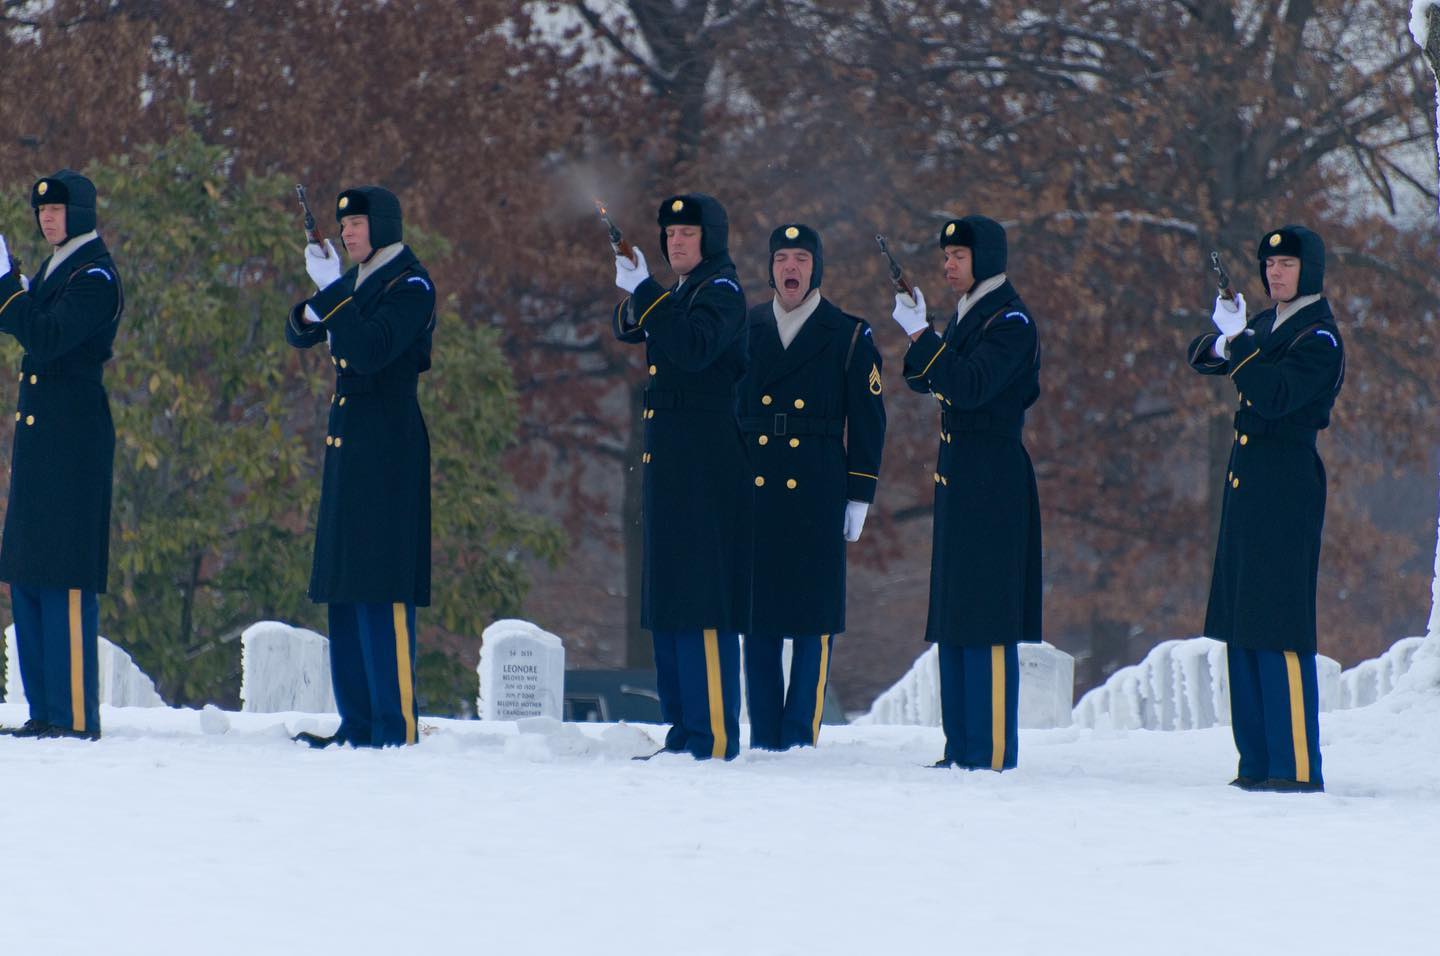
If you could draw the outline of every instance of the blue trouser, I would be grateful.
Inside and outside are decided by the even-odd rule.
[[[1239,776],[1264,780],[1274,778],[1323,785],[1318,722],[1318,685],[1315,653],[1248,649],[1231,644],[1227,649],[1232,729],[1239,756]]]
[[[412,744],[418,741],[415,695],[415,606],[407,603],[329,604],[330,656],[333,689],[341,721],[336,738],[357,747]]]
[[[732,759],[739,753],[740,658],[738,633],[708,629],[701,631],[653,631],[658,690],[663,718],[672,725],[666,736],[665,749],[688,752],[698,759],[717,757]]]
[[[1018,712],[1019,678],[1018,645],[1014,643],[980,646],[958,646],[941,643],[938,647],[943,730],[946,738],[944,759],[967,768],[1001,770],[1016,768],[1018,759]]]
[[[750,747],[762,749],[782,750],[797,746],[814,746],[818,741],[829,670],[833,635],[792,637],[792,657],[788,692],[783,675],[783,637],[747,635],[744,644],[744,665],[750,722]]]
[[[31,719],[56,727],[99,736],[100,730],[98,691],[98,599],[96,593],[76,589],[34,588],[11,584],[10,589],[21,675]]]

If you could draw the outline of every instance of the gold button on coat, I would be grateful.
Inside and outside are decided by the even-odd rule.
[[[333,436],[327,435],[325,440],[326,446],[331,446],[334,444],[334,440]]]
[[[798,438],[791,438],[789,442],[790,447],[794,448],[798,447],[800,443]]]
[[[1239,443],[1243,446],[1248,444],[1248,435],[1241,435],[1239,439]]]
[[[787,488],[792,490],[797,487],[797,481],[792,478],[787,480],[786,484]]]
[[[805,405],[804,400],[798,398],[794,400],[794,407],[797,409],[803,409]]]
[[[763,487],[765,481],[763,476],[758,476],[754,479],[754,483],[756,487]]]
[[[15,414],[15,418],[16,422],[20,421],[22,416],[20,412],[18,410]]]
[[[25,419],[25,424],[28,426],[33,426],[35,421],[34,415],[27,415]]]
[[[339,362],[339,367],[344,368],[348,367],[348,363],[346,359],[342,358]]]
[[[334,440],[334,446],[337,448],[341,446],[342,442],[341,437],[337,436]]]
[[[346,402],[346,397],[340,397],[338,403],[340,406],[344,406]]]
[[[38,383],[38,376],[32,374],[30,377],[30,384],[34,385]]]
[[[1232,488],[1238,489],[1240,482],[1238,478],[1232,478]]]
[[[652,364],[648,367],[648,374],[652,376],[657,375],[657,369],[656,365]]]
[[[773,401],[773,397],[767,394],[762,396],[761,400],[763,405],[769,406]]]
[[[768,442],[768,436],[763,434],[758,437],[757,441],[759,445],[766,445]]]

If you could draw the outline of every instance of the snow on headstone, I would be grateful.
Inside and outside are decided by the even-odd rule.
[[[1018,726],[1028,729],[1068,727],[1072,722],[1074,679],[1074,657],[1043,641],[1038,644],[1023,643],[1019,645],[1020,685]]]
[[[156,690],[153,682],[133,661],[127,653],[102,636],[98,638],[98,679],[99,703],[110,706],[137,707],[164,707],[165,703]],[[4,643],[5,698],[8,703],[22,703],[26,701],[19,664],[14,628],[13,624],[6,628]]]
[[[1117,670],[1104,684],[1089,691],[1075,707],[1075,723],[1091,728],[1166,730],[1189,730],[1229,724],[1230,711],[1227,652],[1225,643],[1204,637],[1163,641],[1155,646],[1140,663]],[[1320,711],[1329,711],[1340,707],[1341,688],[1339,663],[1318,654],[1316,664]]]
[[[261,621],[246,628],[241,637],[242,661],[241,709],[245,712],[268,713],[284,712],[335,713],[336,709],[331,680],[328,639],[318,633],[276,621]]]
[[[1335,709],[1345,709],[1368,706],[1394,690],[1401,677],[1410,669],[1414,656],[1425,639],[1421,637],[1409,637],[1396,642],[1380,656],[1363,662],[1339,674],[1338,701]]]
[[[1068,726],[1072,718],[1074,661],[1071,656],[1047,643],[1019,645],[1020,669],[1019,726],[1024,729],[1038,729]],[[941,722],[941,705],[939,687],[938,648],[931,647],[918,658],[910,670],[896,684],[876,698],[869,712],[856,720],[857,724],[877,724],[939,726]]]
[[[482,720],[518,720],[534,717],[562,718],[564,691],[564,647],[559,637],[523,620],[505,619],[493,623],[484,631],[478,668],[480,689],[476,710]]]

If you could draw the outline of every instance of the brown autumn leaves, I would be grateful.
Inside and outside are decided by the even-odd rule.
[[[872,236],[883,230],[938,313],[953,306],[940,281],[932,237],[946,215],[983,211],[1008,225],[1013,279],[1040,322],[1046,363],[1028,434],[1045,512],[1046,630],[1051,642],[1091,654],[1080,675],[1090,681],[1162,638],[1195,634],[1201,625],[1232,394],[1187,372],[1182,349],[1209,320],[1208,250],[1218,249],[1255,308],[1264,304],[1252,257],[1260,231],[1293,220],[1318,228],[1331,248],[1328,289],[1348,342],[1351,375],[1323,448],[1332,484],[1320,594],[1322,651],[1351,664],[1425,625],[1435,525],[1434,225],[1412,211],[1433,208],[1433,84],[1398,15],[1377,0],[1025,2],[801,2],[632,0],[624,3],[377,2],[58,2],[37,21],[7,0],[0,46],[0,163],[8,181],[118,153],[187,125],[235,151],[237,170],[293,172],[323,209],[341,184],[378,181],[400,193],[409,219],[449,239],[453,255],[432,269],[467,320],[501,327],[524,405],[511,468],[527,504],[570,530],[570,554],[557,570],[539,568],[526,613],[567,638],[573,667],[644,661],[644,635],[633,630],[638,452],[632,439],[640,356],[610,341],[611,261],[591,200],[597,194],[659,272],[653,208],[664,193],[695,189],[718,195],[732,215],[731,246],[752,303],[766,298],[765,237],[778,220],[810,221],[826,239],[826,293],[846,310],[868,317],[886,358],[891,430],[878,503],[850,565],[850,635],[834,669],[847,708],[862,708],[923,650],[935,410],[898,383],[904,337],[889,322],[890,294]]]

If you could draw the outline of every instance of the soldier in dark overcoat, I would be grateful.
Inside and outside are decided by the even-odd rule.
[[[30,198],[41,233],[54,250],[29,281],[16,269],[0,236],[0,330],[14,337],[24,347],[11,464],[11,480],[0,555],[0,579],[10,584],[20,669],[31,717],[11,734],[18,736],[100,738],[98,702],[98,595],[106,591],[115,434],[103,378],[124,306],[124,294],[114,261],[96,230],[96,189],[79,173],[64,169],[33,184]]]
[[[778,749],[817,743],[835,635],[845,630],[846,541],[857,541],[876,491],[885,429],[881,359],[868,324],[833,305],[820,291],[824,265],[822,238],[809,226],[795,222],[775,228],[770,237],[770,284],[775,290],[774,300],[755,306],[749,313],[749,368],[740,389],[740,419],[755,476],[754,592],[751,628],[746,632],[743,651],[752,748]],[[785,639],[792,641],[788,691],[782,665]]]
[[[894,316],[913,341],[903,361],[906,381],[912,390],[933,395],[940,413],[927,640],[938,644],[945,752],[938,765],[1002,771],[1016,766],[1018,752],[1019,643],[1041,640],[1041,549],[1039,503],[1034,470],[1021,438],[1026,411],[1039,396],[1040,349],[1035,320],[1006,276],[1007,246],[1004,228],[981,215],[945,222],[940,235],[946,283],[961,296],[954,316],[942,335],[929,326],[922,292],[897,295]]]
[[[1304,226],[1288,225],[1264,234],[1257,249],[1261,280],[1274,305],[1247,320],[1243,296],[1217,297],[1213,317],[1217,330],[1200,336],[1189,346],[1189,363],[1202,375],[1228,375],[1237,391],[1237,406],[1204,634],[1226,642],[1233,732],[1239,754],[1238,776],[1231,784],[1250,790],[1323,791],[1318,721],[1316,590],[1327,487],[1325,469],[1316,449],[1317,432],[1327,427],[1346,372],[1343,341],[1323,290],[1325,254],[1322,238]]]
[[[436,297],[430,276],[404,241],[401,207],[393,193],[374,185],[342,191],[335,202],[342,241],[353,264],[342,276],[338,256],[330,242],[306,245],[306,268],[319,291],[291,309],[286,326],[287,342],[300,349],[326,345],[337,376],[325,440],[323,479],[309,597],[328,606],[332,679],[341,723],[333,738],[304,733],[296,737],[316,747],[336,743],[367,746],[414,744],[418,739],[415,693],[415,608],[430,604],[430,446],[417,395],[418,377],[430,368]]]
[[[753,482],[736,417],[736,386],[746,367],[745,299],[728,250],[728,221],[721,203],[701,193],[668,197],[659,208],[660,250],[680,280],[668,288],[650,277],[643,253],[616,256],[617,286],[629,294],[613,311],[613,330],[619,341],[645,346],[649,380],[644,396],[643,565],[641,624],[652,631],[662,714],[671,727],[664,748],[705,758],[732,758],[739,752],[739,633],[749,625]]]

